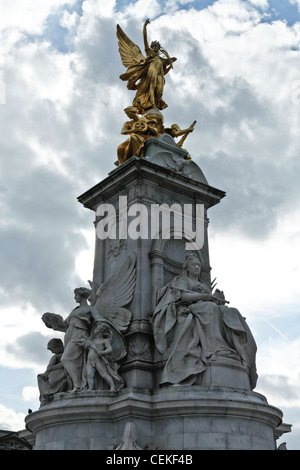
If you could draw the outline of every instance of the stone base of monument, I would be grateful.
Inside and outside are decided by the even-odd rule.
[[[230,387],[241,388],[246,390],[250,390],[249,375],[247,367],[235,360],[229,359],[224,359],[221,361],[219,360],[215,362],[211,360],[207,365],[207,369],[199,376],[198,380],[201,385],[225,386]]]
[[[276,428],[280,425],[282,418],[282,411],[268,404],[264,396],[255,392],[227,387],[195,385],[191,386],[168,386],[152,391],[133,387],[117,391],[84,391],[75,393],[57,394],[52,401],[26,417],[26,426],[36,437],[35,450],[110,450],[117,449],[194,450],[276,450],[275,442]]]

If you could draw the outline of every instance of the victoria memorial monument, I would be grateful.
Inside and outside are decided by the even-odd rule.
[[[156,41],[148,42],[148,19],[143,26],[144,55],[117,24],[117,38],[121,60],[126,70],[119,78],[126,83],[133,100],[126,109],[121,141],[111,162],[116,161],[107,177],[78,197],[80,203],[95,213],[95,253],[92,279],[83,286],[74,286],[74,305],[63,314],[47,312],[41,316],[45,327],[53,330],[53,337],[46,346],[52,354],[48,366],[37,378],[40,395],[40,408],[26,417],[26,427],[35,436],[35,450],[138,450],[144,449],[170,450],[275,450],[277,438],[290,429],[283,423],[281,410],[269,404],[265,396],[257,393],[256,343],[242,311],[233,306],[211,278],[208,232],[208,210],[223,199],[225,192],[210,185],[199,166],[193,160],[184,144],[189,134],[194,131],[196,121],[182,129],[178,124],[165,125],[163,111],[168,106],[163,98],[166,76],[172,69],[176,60]],[[54,335],[56,331],[65,333],[62,340]]]

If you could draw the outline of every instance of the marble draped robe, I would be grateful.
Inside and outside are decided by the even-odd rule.
[[[181,290],[208,293],[208,288],[201,282],[195,283],[186,276],[178,276],[168,284],[159,290],[157,298],[157,305],[152,318],[154,338],[157,349],[163,355],[167,353],[167,360],[161,378],[161,384],[191,384],[195,382],[198,374],[202,373],[207,367],[208,360],[217,360],[222,357],[235,359],[248,367],[251,390],[255,387],[257,379],[255,360],[256,350],[256,344],[249,328],[245,320],[237,309],[223,305],[219,305],[211,301],[201,301],[184,305],[181,299]]]

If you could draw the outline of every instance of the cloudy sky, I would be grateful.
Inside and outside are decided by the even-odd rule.
[[[207,177],[209,184],[227,192],[221,204],[210,210],[210,258],[213,275],[231,303],[246,317],[258,345],[257,363],[259,378],[256,391],[265,395],[270,403],[284,411],[284,422],[293,424],[293,432],[282,437],[279,442],[286,442],[289,449],[300,449],[300,275],[299,271],[300,207],[300,0],[84,0],[0,0],[0,190],[0,429],[22,430],[28,407],[36,410],[39,406],[36,375],[44,371],[51,356],[45,345],[53,335],[39,319],[44,311],[58,312],[65,317],[74,307],[73,288],[86,284],[93,274],[94,214],[79,204],[77,197],[105,177],[114,167],[117,146],[123,141],[120,131],[126,118],[123,109],[132,103],[133,95],[119,77],[125,70],[120,61],[116,36],[116,23],[120,24],[134,42],[142,48],[142,24],[150,17],[149,38],[159,40],[170,55],[178,57],[173,70],[167,75],[164,97],[169,106],[164,112],[166,126],[175,122],[184,128],[197,119],[196,131],[187,138],[186,146]]]

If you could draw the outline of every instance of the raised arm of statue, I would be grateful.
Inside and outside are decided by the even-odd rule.
[[[171,128],[167,128],[164,130],[174,138],[182,136],[180,140],[176,143],[181,148],[189,133],[193,132],[194,128],[195,125],[197,121],[195,121],[186,129],[182,129],[176,124],[172,124]]]
[[[150,24],[150,20],[148,19],[147,19],[144,24],[143,29],[143,33],[144,47],[146,55],[147,57],[149,54],[150,49],[147,36],[147,25]]]

